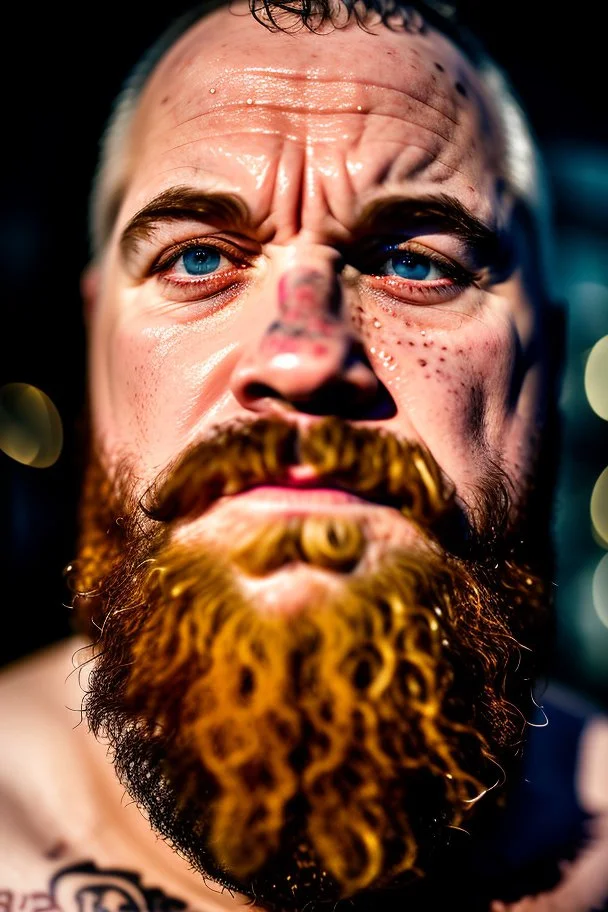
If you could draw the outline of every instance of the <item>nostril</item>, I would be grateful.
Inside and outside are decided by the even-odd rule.
[[[250,382],[243,388],[243,395],[246,401],[251,402],[261,399],[271,398],[274,399],[282,398],[280,393],[270,385],[259,382]]]

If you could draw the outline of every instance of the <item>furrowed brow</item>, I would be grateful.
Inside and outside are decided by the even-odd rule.
[[[355,235],[378,235],[423,229],[427,232],[448,233],[463,240],[476,260],[484,264],[496,263],[503,260],[508,246],[505,233],[488,225],[474,215],[458,200],[450,196],[443,195],[413,198],[395,196],[372,202],[365,207],[355,225]]]
[[[126,260],[137,251],[139,243],[148,239],[160,223],[178,220],[206,221],[219,226],[227,226],[238,231],[250,228],[252,223],[249,210],[244,201],[237,194],[206,192],[187,187],[175,187],[160,193],[137,212],[129,221],[122,233],[119,242],[119,247],[122,257]]]

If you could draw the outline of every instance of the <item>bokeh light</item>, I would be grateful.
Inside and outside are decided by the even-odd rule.
[[[592,587],[593,603],[595,611],[601,622],[608,628],[608,554],[605,554],[598,564],[594,573],[593,578]]]
[[[54,464],[60,455],[63,444],[63,431],[61,419],[53,402],[43,391],[32,385],[24,383],[10,383],[0,387],[0,449],[7,455],[18,462],[35,468],[45,468]]]
[[[594,412],[602,418],[608,420],[608,335],[602,338],[593,346],[586,363],[584,379],[585,391],[590,405]]]
[[[604,547],[608,547],[608,466],[599,476],[594,486],[591,498],[591,518],[596,539]]]

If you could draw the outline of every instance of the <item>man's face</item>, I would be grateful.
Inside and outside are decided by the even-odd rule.
[[[526,643],[535,646],[547,603],[518,526],[531,491],[543,406],[537,306],[518,260],[521,250],[495,115],[473,68],[437,32],[350,26],[323,34],[270,33],[239,7],[217,11],[189,31],[160,63],[142,95],[128,147],[122,205],[99,269],[90,312],[91,398],[97,461],[89,477],[83,550],[84,583],[102,595],[103,643],[88,708],[94,730],[109,731],[120,771],[159,829],[205,870],[209,844],[222,871],[241,877],[266,869],[250,892],[273,897],[279,875],[288,897],[303,868],[310,897],[325,865],[343,892],[353,892],[415,867],[420,851],[495,783],[497,766],[518,741],[531,670]],[[107,517],[99,481],[117,484],[120,524]],[[433,528],[447,516],[452,520],[435,538]],[[512,529],[499,510],[510,504]]]
[[[213,426],[275,414],[305,425],[324,412],[424,443],[455,485],[458,496],[470,511],[496,465],[506,472],[515,504],[526,486],[539,416],[539,366],[530,355],[537,317],[517,264],[505,273],[489,234],[509,232],[513,201],[504,188],[498,132],[478,78],[461,54],[437,33],[410,34],[378,26],[371,35],[353,25],[324,35],[268,33],[245,10],[236,15],[223,8],[193,28],[162,62],[143,95],[126,170],[126,192],[106,254],[90,322],[91,383],[94,430],[107,468],[126,458],[142,492],[164,468]],[[405,544],[413,533],[398,515],[327,493],[282,489],[227,499],[191,530],[214,540],[277,514],[330,509],[373,516],[377,541]],[[265,603],[288,605],[312,573],[291,567],[299,582],[278,573],[264,588]],[[249,216],[214,199],[218,194],[239,197]],[[448,213],[447,200],[470,213],[470,220]],[[152,205],[156,212],[145,221],[136,214]],[[487,227],[475,234],[472,219]]]

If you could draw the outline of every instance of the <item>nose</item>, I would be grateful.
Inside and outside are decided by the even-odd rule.
[[[232,379],[232,390],[239,402],[249,410],[264,411],[272,404],[282,403],[308,413],[346,416],[368,412],[378,397],[380,385],[350,322],[345,314],[341,281],[333,265],[323,265],[315,268],[296,266],[285,272],[278,282],[274,318],[261,337],[257,338],[236,367]]]

